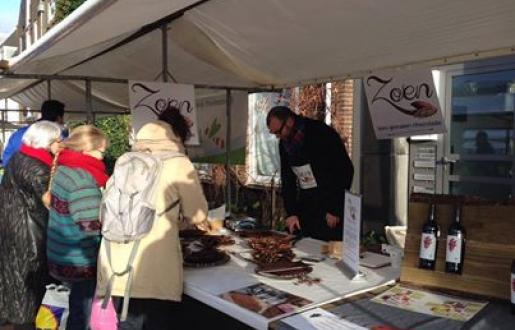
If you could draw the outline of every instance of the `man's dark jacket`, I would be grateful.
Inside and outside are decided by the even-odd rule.
[[[283,141],[280,142],[282,193],[287,215],[296,215],[300,218],[303,234],[309,236],[325,240],[341,239],[342,233],[344,198],[345,190],[350,188],[352,181],[354,169],[341,138],[333,128],[320,121],[299,117],[295,120],[304,120],[304,139],[299,152],[293,155],[288,153]],[[310,164],[318,186],[311,189],[300,189],[297,183],[297,177],[290,167],[306,165]],[[327,212],[340,218],[340,223],[338,227],[331,230],[327,225],[325,217]]]

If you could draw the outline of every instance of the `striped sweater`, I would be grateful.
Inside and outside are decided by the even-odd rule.
[[[47,254],[50,274],[57,279],[65,281],[70,281],[96,278],[96,271],[97,257],[100,240],[100,233],[99,210],[101,199],[101,193],[93,177],[87,172],[81,169],[74,169],[64,166],[59,166],[55,174],[51,189],[52,203],[49,213],[49,217],[47,237]]]

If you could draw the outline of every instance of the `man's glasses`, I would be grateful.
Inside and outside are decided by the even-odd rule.
[[[280,135],[282,134],[282,130],[283,130],[286,124],[286,120],[283,120],[281,125],[278,130],[274,132],[275,131],[270,131],[271,134],[276,135]]]

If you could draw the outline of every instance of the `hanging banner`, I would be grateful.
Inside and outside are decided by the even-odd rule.
[[[377,139],[386,139],[398,137],[427,134],[445,133],[446,129],[433,81],[431,69],[421,69],[398,72],[388,71],[371,74],[364,78],[364,84],[370,113],[375,133]]]
[[[198,145],[199,141],[198,126],[195,99],[194,86],[191,85],[155,82],[129,81],[129,99],[130,109],[132,116],[132,122],[133,132],[135,133],[146,123],[157,119],[160,113],[162,112],[170,105],[174,106],[180,109],[181,114],[185,116],[190,124],[191,136],[186,142],[187,145]]]
[[[226,151],[227,144],[226,137],[227,128],[226,99],[226,91],[198,90],[196,94],[196,106],[198,117],[198,121],[200,145],[188,147],[188,154],[192,161],[199,163],[225,163]],[[231,123],[230,146],[231,147],[230,160],[231,164],[245,164],[245,152],[247,135],[248,109],[248,93],[231,91]]]

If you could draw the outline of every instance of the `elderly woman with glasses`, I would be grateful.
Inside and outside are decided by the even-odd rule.
[[[46,237],[48,218],[48,211],[42,201],[42,197],[48,188],[51,168],[54,154],[58,151],[61,133],[61,127],[56,123],[48,121],[37,121],[27,130],[22,139],[22,145],[19,151],[13,155],[5,170],[0,187],[0,245],[0,320],[15,325],[33,326],[38,308],[45,292],[45,285],[49,283],[46,253]]]

